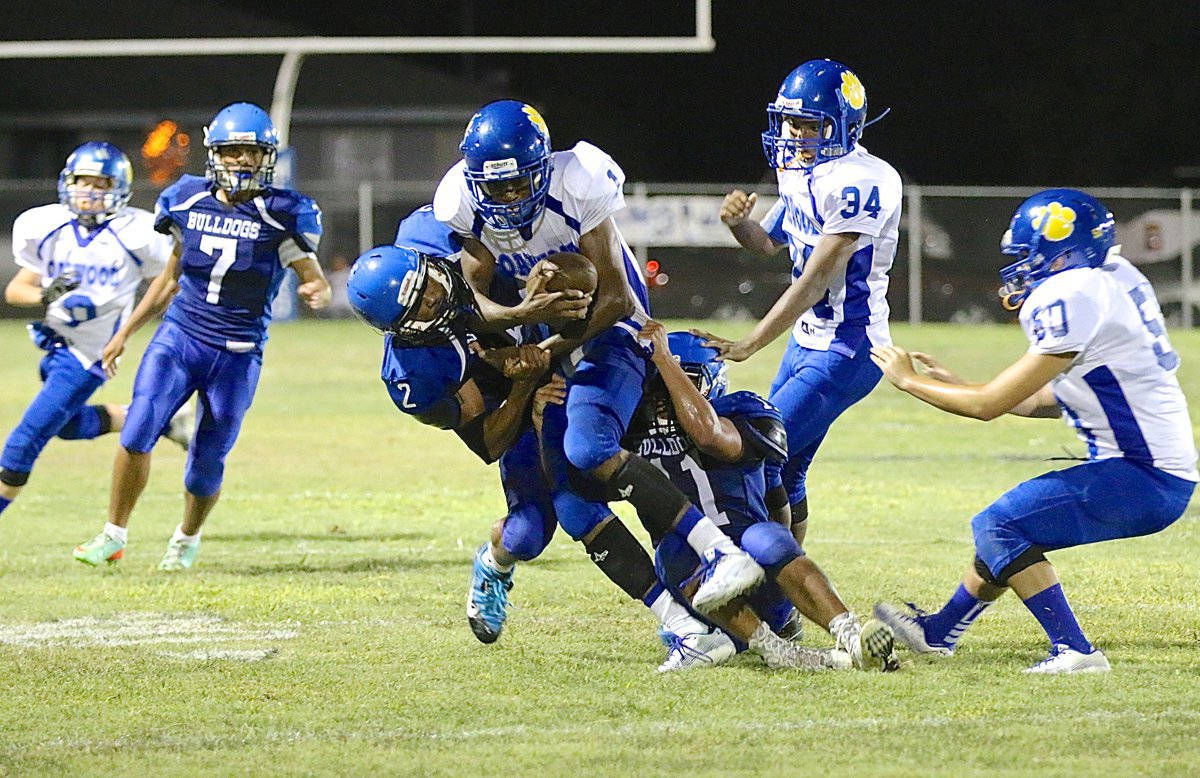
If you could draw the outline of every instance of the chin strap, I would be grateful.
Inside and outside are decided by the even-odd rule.
[[[1014,292],[1000,294],[1000,299],[1002,307],[1008,311],[1016,311],[1021,307],[1028,294],[1027,289]]]
[[[878,122],[884,118],[889,114],[892,109],[888,107],[881,113],[874,118],[864,123],[862,129],[864,130],[868,127]],[[861,130],[860,133],[861,136]]]

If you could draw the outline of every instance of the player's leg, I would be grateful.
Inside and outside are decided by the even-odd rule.
[[[768,577],[803,615],[826,629],[835,639],[837,648],[848,653],[857,668],[889,670],[895,667],[892,630],[880,621],[872,619],[864,625],[847,607],[821,569],[806,556],[788,529],[774,522],[759,522],[746,527],[740,538],[741,546],[764,567]]]
[[[87,400],[103,383],[103,377],[85,370],[67,349],[57,349],[43,358],[41,366],[43,385],[26,410],[16,428],[9,434],[0,457],[0,514],[15,499],[27,482],[36,460],[51,438],[62,433],[82,414],[94,429],[93,437],[106,431],[104,415],[99,412],[85,413]]]
[[[246,413],[252,404],[261,370],[261,355],[256,353],[238,354],[211,349],[215,353],[209,357],[214,367],[199,386],[197,408],[196,432],[188,451],[184,477],[185,499],[183,520],[175,531],[159,566],[159,570],[174,571],[188,569],[194,564],[200,545],[203,524],[219,500],[226,458],[236,441]],[[196,345],[201,352],[211,347]]]
[[[528,561],[540,555],[552,538],[557,521],[549,491],[542,477],[540,455],[536,435],[530,429],[499,460],[501,483],[505,492],[509,513],[493,525],[490,540],[477,549],[473,562],[467,601],[468,622],[474,634],[481,642],[492,643],[499,637],[507,616],[508,592],[512,590],[514,569],[517,561]]]
[[[902,608],[886,603],[876,603],[874,610],[876,617],[892,628],[898,641],[914,652],[936,656],[952,656],[959,639],[976,619],[994,602],[1007,591],[1008,587],[986,580],[977,570],[983,564],[977,559],[968,569],[948,600],[938,612],[928,613],[911,602]]]
[[[818,449],[833,422],[847,409],[870,393],[883,374],[869,359],[870,344],[866,341],[852,357],[833,351],[817,351],[803,348],[790,338],[781,366],[773,382],[768,398],[781,411],[788,437],[788,462],[784,469],[784,479],[792,509],[792,532],[802,546],[808,524],[809,509],[806,490],[806,475]]]
[[[74,556],[77,560],[92,565],[119,559],[127,539],[127,523],[148,481],[151,465],[151,450],[171,417],[193,391],[194,386],[193,373],[185,358],[182,333],[165,323],[155,334],[147,348],[135,376],[133,393],[114,460],[108,521],[100,534],[75,549]]]
[[[1028,669],[1034,673],[1101,672],[1109,670],[1107,659],[1084,636],[1053,569],[1044,556],[1045,551],[1155,533],[1175,522],[1185,509],[1196,484],[1124,458],[1095,461],[1032,479],[1009,491],[972,521],[977,554],[983,564],[979,573],[989,572],[996,583],[1011,586],[1043,628],[1051,644],[1051,657]],[[1130,501],[1128,495],[1138,495],[1138,500]]]
[[[646,460],[621,448],[620,444],[642,395],[649,361],[627,334],[614,329],[589,342],[584,357],[569,380],[566,406],[567,428],[563,435],[563,449],[571,466],[606,486],[609,499],[623,499],[634,505],[641,521],[654,540],[673,532],[686,540],[703,558],[707,572],[695,599],[696,609],[708,613],[762,582],[762,570],[687,499],[668,477]]]

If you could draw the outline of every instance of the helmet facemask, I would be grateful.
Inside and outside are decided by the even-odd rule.
[[[485,222],[497,230],[514,230],[527,227],[535,222],[543,210],[550,185],[551,160],[548,156],[526,165],[519,167],[515,159],[508,159],[482,162],[482,172],[466,168],[465,175],[474,205]],[[520,195],[516,200],[508,201],[514,193]]]
[[[235,142],[213,145],[208,148],[207,174],[209,178],[230,195],[263,190],[272,184],[277,156],[276,147],[264,144]],[[262,150],[262,161],[256,166],[243,166],[239,164],[227,164],[222,157],[221,150],[232,146],[252,146]]]

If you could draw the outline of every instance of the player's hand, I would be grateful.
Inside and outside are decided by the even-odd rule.
[[[44,306],[48,306],[63,295],[74,290],[79,287],[80,281],[78,275],[72,271],[67,271],[51,280],[50,284],[44,288],[41,293],[41,301]]]
[[[542,323],[560,323],[565,320],[578,320],[586,318],[592,297],[578,290],[569,290],[549,292],[542,289],[527,295],[515,309],[518,320],[525,324]],[[540,283],[536,288],[540,288]]]
[[[748,194],[740,190],[734,190],[725,196],[720,209],[720,220],[730,228],[736,227],[749,217],[758,199],[757,193]]]
[[[535,392],[532,405],[532,419],[535,430],[540,438],[544,412],[546,405],[561,405],[565,402],[567,393],[565,380],[560,374],[555,374],[550,381],[542,386]]]
[[[888,346],[886,347],[873,347],[870,352],[872,361],[880,368],[891,383],[905,392],[909,383],[917,374],[911,355],[904,349],[897,346]]]
[[[652,319],[646,321],[643,325],[638,339],[650,346],[650,359],[658,364],[663,358],[670,359],[670,352],[666,329],[661,323]]]
[[[942,382],[952,384],[964,384],[963,380],[943,366],[940,362],[930,355],[923,352],[915,351],[909,353],[914,361],[920,364],[922,372],[928,376]]]
[[[513,349],[513,353],[505,357],[500,371],[507,377],[514,380],[528,380],[541,376],[548,368],[550,364],[550,351],[535,345],[523,345]]]
[[[736,362],[741,362],[746,360],[757,351],[744,341],[732,341],[698,329],[690,329],[690,333],[704,339],[703,345],[715,349],[718,353],[718,359]]]
[[[327,306],[331,299],[331,288],[327,281],[322,277],[300,284],[297,290],[297,294],[307,304],[310,309],[318,310]]]
[[[110,379],[114,377],[117,371],[117,366],[118,360],[125,350],[126,338],[122,331],[118,330],[106,344],[101,351],[101,365],[105,372],[106,376]]]

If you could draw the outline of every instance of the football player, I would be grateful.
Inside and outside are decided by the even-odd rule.
[[[745,598],[739,598],[712,615],[715,621],[765,659],[769,667],[821,668],[854,666],[862,668],[891,669],[895,666],[892,630],[875,619],[864,625],[851,613],[815,562],[805,555],[788,528],[788,505],[778,467],[786,461],[786,437],[779,411],[752,391],[727,392],[726,364],[697,336],[683,331],[668,334],[659,322],[648,321],[641,335],[653,347],[652,359],[660,374],[650,385],[623,444],[637,451],[660,469],[766,570],[768,582]],[[656,565],[662,580],[686,597],[700,562],[695,553],[675,536],[667,536],[656,548]],[[803,649],[777,635],[794,608],[835,636],[835,652]]]
[[[1197,456],[1187,404],[1175,374],[1180,361],[1169,340],[1154,291],[1145,277],[1116,251],[1114,217],[1100,201],[1081,191],[1053,188],[1033,195],[1018,207],[1000,246],[1014,261],[1001,270],[1003,306],[1020,310],[1019,319],[1030,345],[1026,353],[986,384],[967,384],[923,354],[926,374],[916,372],[910,353],[898,347],[875,347],[871,355],[894,386],[946,412],[987,421],[1005,413],[1048,418],[1061,415],[1088,447],[1088,462],[1020,483],[972,519],[976,559],[946,605],[937,614],[907,613],[887,604],[876,605],[876,615],[893,627],[899,639],[917,652],[951,655],[960,636],[985,608],[1011,587],[1042,626],[1050,642],[1050,655],[1025,671],[1038,674],[1108,672],[1110,662],[1085,637],[1066,599],[1046,551],[1159,532],[1175,522],[1184,511],[1198,481]]]
[[[543,327],[525,327],[520,335],[532,343],[515,347],[476,333],[473,328],[481,324],[472,295],[455,262],[460,247],[457,239],[423,207],[401,222],[394,247],[379,247],[357,259],[348,282],[348,298],[361,319],[386,336],[381,376],[397,409],[424,423],[454,431],[477,456],[489,463],[498,461],[510,512],[493,526],[491,538],[475,554],[467,604],[468,621],[478,640],[493,643],[502,632],[516,562],[536,558],[552,538],[557,519],[554,501],[544,479],[536,434],[530,427],[530,399],[549,365],[549,351],[533,344],[547,336]],[[651,607],[667,629],[677,630],[692,656],[692,663],[715,663],[734,653],[729,639],[696,620],[654,581],[652,564],[642,550],[645,571],[644,587],[627,593]],[[601,527],[624,526],[603,503],[588,503],[564,494],[557,502],[583,521]],[[630,576],[603,556],[590,556],[599,568],[624,589]],[[555,295],[533,291],[525,299]],[[508,294],[493,287],[493,294]],[[422,250],[445,256],[428,256]]]
[[[86,403],[107,378],[100,364],[101,350],[111,333],[129,318],[141,282],[158,276],[171,256],[171,239],[154,231],[151,213],[128,205],[132,190],[132,166],[124,152],[105,142],[87,142],[75,149],[67,159],[58,179],[58,203],[31,208],[18,216],[13,225],[14,260],[20,269],[4,289],[9,305],[44,308],[43,320],[28,325],[34,342],[48,353],[41,359],[40,372],[43,386],[9,436],[0,457],[0,514],[25,487],[36,460],[51,438],[88,439],[123,429],[126,412],[124,405]],[[169,424],[168,435],[186,449],[191,430],[184,410]]]
[[[771,166],[777,170],[779,199],[760,223],[749,219],[758,197],[736,189],[725,197],[720,216],[741,245],[755,254],[772,256],[787,246],[792,264],[792,283],[750,333],[736,342],[701,332],[724,359],[742,362],[791,329],[785,354],[767,398],[783,413],[789,447],[784,479],[790,501],[795,537],[803,545],[809,511],[805,478],[817,450],[835,419],[870,392],[882,375],[869,356],[871,346],[890,346],[886,292],[897,243],[902,197],[900,176],[888,163],[870,154],[859,142],[868,123],[866,93],[857,76],[845,65],[825,59],[807,61],[788,74],[768,109],[769,129],[762,134],[763,149]]]
[[[258,383],[272,301],[289,267],[299,278],[298,295],[314,310],[328,304],[331,292],[315,256],[322,229],[318,204],[298,192],[272,187],[279,136],[268,114],[256,104],[240,102],[223,107],[204,130],[208,156],[206,177],[185,176],[161,193],[155,209],[155,229],[174,238],[174,252],[165,271],[154,281],[128,321],[116,330],[102,352],[102,367],[112,376],[129,337],[165,309],[165,314],[144,354],[135,379],[133,397],[114,465],[108,521],[99,535],[76,548],[74,558],[91,565],[119,560],[127,539],[127,522],[150,476],[150,450],[172,416],[195,393],[199,398],[195,432],[186,463],[184,512],[158,568],[172,572],[192,567],[198,553],[202,525],[220,496],[225,459],[234,444]]]
[[[494,276],[503,275],[525,282],[540,259],[557,252],[581,253],[595,265],[598,284],[584,332],[573,338],[559,333],[545,341],[555,356],[571,355],[565,366],[567,385],[566,405],[547,407],[543,423],[543,449],[554,490],[559,521],[572,538],[587,542],[589,552],[630,577],[627,593],[644,583],[642,565],[630,562],[644,552],[622,525],[597,526],[593,514],[574,515],[557,501],[573,499],[567,479],[573,469],[605,485],[609,498],[631,501],[652,536],[679,533],[705,560],[706,574],[695,599],[698,610],[712,610],[761,583],[763,570],[688,501],[670,481],[644,459],[619,447],[647,376],[648,360],[636,337],[648,314],[648,297],[642,271],[611,218],[623,205],[624,172],[606,153],[584,141],[567,151],[552,152],[547,124],[534,107],[505,99],[484,106],[469,121],[461,147],[463,158],[443,178],[434,197],[435,215],[463,238],[462,268],[475,292],[484,320],[515,323],[551,320],[543,314],[532,317],[487,297]]]

